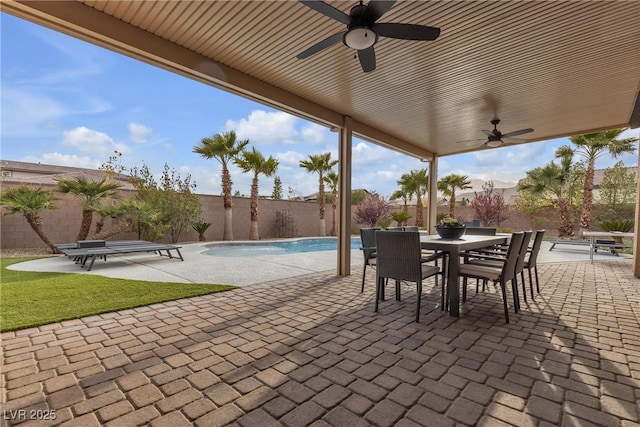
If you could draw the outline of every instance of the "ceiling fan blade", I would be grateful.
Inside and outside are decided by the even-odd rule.
[[[373,0],[369,2],[364,13],[367,18],[369,22],[373,23],[383,16],[387,12],[391,9],[396,2],[396,0],[374,1]]]
[[[346,31],[344,31],[333,35],[319,42],[300,53],[295,58],[301,59],[305,59],[312,55],[321,51],[342,40],[343,36]]]
[[[517,138],[507,137],[503,137],[502,140],[503,142],[508,144],[511,145],[519,144],[527,142],[526,140]]]
[[[340,10],[335,8],[328,4],[321,1],[315,0],[299,0],[299,2],[316,11],[322,14],[346,25],[348,25],[350,21],[349,15],[346,14]]]
[[[469,143],[476,142],[485,141],[485,139],[472,139],[470,140],[466,140],[456,141],[456,143],[468,144]]]
[[[376,58],[374,48],[373,46],[363,50],[358,50],[357,52],[360,63],[364,72],[369,72],[375,70],[376,66]]]
[[[435,40],[440,35],[440,28],[412,24],[394,23],[377,23],[373,29],[378,35],[391,38],[410,40]]]
[[[487,130],[482,130],[483,133],[488,136],[494,136],[494,135],[493,131]]]
[[[517,136],[532,132],[535,130],[531,128],[526,128],[528,129],[523,129],[516,131],[503,134],[503,138],[508,138],[513,136]]]

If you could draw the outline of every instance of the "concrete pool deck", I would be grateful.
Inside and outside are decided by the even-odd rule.
[[[90,274],[109,277],[139,280],[187,283],[209,283],[245,286],[282,279],[336,270],[337,260],[337,251],[325,251],[280,255],[262,255],[247,257],[235,257],[206,255],[207,246],[215,242],[184,244],[181,249],[185,261],[147,254],[129,254],[121,256],[109,256],[107,261],[97,260],[90,273],[63,256],[50,257],[12,265],[12,270]],[[553,251],[549,251],[550,242],[543,242],[537,263],[589,262],[589,248],[585,246],[556,247]],[[352,275],[360,276],[363,263],[361,251],[356,249],[351,251]],[[616,256],[601,252],[594,254],[594,262],[607,262],[621,260],[625,255]]]

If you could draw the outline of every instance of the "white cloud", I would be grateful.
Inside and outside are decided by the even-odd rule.
[[[278,171],[282,168],[299,168],[299,164],[301,160],[303,160],[308,157],[301,153],[294,151],[289,150],[283,153],[277,153],[273,156],[279,161],[279,166]]]
[[[14,89],[3,84],[2,95],[2,107],[1,111],[2,133],[4,137],[8,136],[15,137],[30,137],[45,133],[49,133],[49,130],[56,127],[59,120],[68,113],[68,109],[63,105],[52,98],[40,93],[30,91]]]
[[[63,144],[69,146],[86,153],[91,153],[102,156],[111,154],[116,150],[127,155],[130,151],[129,147],[123,144],[117,143],[108,135],[105,133],[97,131],[82,126],[63,133]]]
[[[248,117],[237,121],[231,120],[227,120],[225,127],[225,131],[235,130],[238,139],[248,139],[252,145],[267,145],[271,144],[288,145],[299,143],[312,144],[321,143],[324,139],[322,132],[323,127],[313,124],[304,127],[299,133],[294,126],[298,123],[299,119],[285,112],[269,112],[262,110],[253,110]]]
[[[135,143],[142,144],[147,142],[152,133],[152,129],[139,123],[131,122],[128,126],[130,134],[129,135],[129,139]]]
[[[86,156],[68,155],[55,152],[44,153],[40,156],[27,156],[21,160],[25,162],[36,163],[83,168],[93,169],[97,169],[102,163],[99,161]]]

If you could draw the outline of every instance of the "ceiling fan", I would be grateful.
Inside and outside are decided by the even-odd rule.
[[[346,30],[335,34],[315,44],[297,55],[297,59],[305,59],[341,41],[348,47],[356,50],[361,65],[364,72],[374,71],[376,67],[376,59],[374,47],[380,36],[385,37],[408,40],[435,40],[440,34],[440,28],[412,24],[396,23],[375,23],[394,5],[397,0],[381,1],[371,1],[365,6],[362,1],[351,9],[349,15],[322,1],[315,0],[298,0],[303,4],[314,10],[347,26]]]
[[[497,129],[497,125],[501,122],[497,118],[490,121],[494,126],[494,130],[483,130],[481,131],[487,135],[487,140],[482,145],[488,148],[495,148],[507,144],[516,144],[526,142],[524,139],[514,138],[514,137],[535,131],[531,128],[522,129],[504,134]],[[459,141],[462,142],[471,142],[469,141]]]

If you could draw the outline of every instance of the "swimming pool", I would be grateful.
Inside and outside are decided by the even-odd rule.
[[[243,242],[228,242],[205,245],[207,251],[203,253],[207,255],[225,257],[238,257],[268,255],[278,255],[333,250],[337,250],[337,240],[334,236],[324,238],[306,238],[293,240],[279,241]],[[361,247],[360,238],[351,238],[351,249],[357,249]]]

